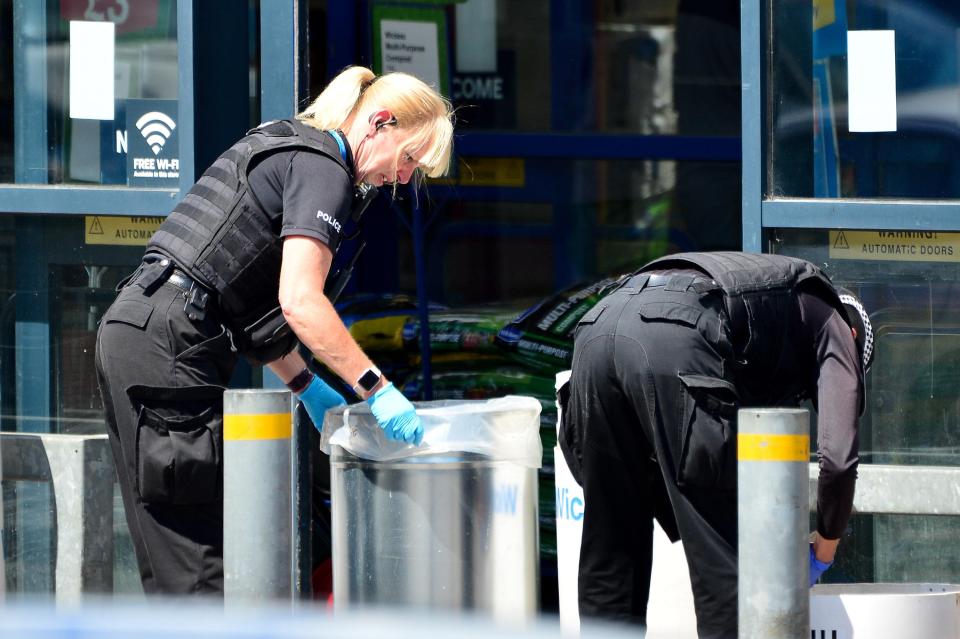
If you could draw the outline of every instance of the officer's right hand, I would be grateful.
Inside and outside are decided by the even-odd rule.
[[[413,406],[392,383],[388,383],[366,400],[369,405],[374,416],[386,435],[390,439],[419,445],[423,436],[423,425]]]
[[[812,588],[817,582],[823,573],[832,566],[832,562],[822,562],[817,559],[814,550],[812,542],[809,546],[809,586]]]
[[[345,398],[318,376],[314,375],[309,385],[300,393],[299,397],[318,432],[322,432],[322,427],[324,416],[327,410],[334,407],[346,404]]]

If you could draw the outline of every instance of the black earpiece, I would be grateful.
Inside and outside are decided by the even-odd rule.
[[[392,116],[390,119],[376,124],[376,130],[380,131],[379,130],[386,126],[391,125],[397,125],[397,120],[395,116]]]

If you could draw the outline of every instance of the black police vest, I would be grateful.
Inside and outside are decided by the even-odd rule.
[[[218,294],[218,304],[228,324],[244,327],[277,307],[282,249],[281,229],[282,216],[269,216],[248,187],[248,168],[253,160],[263,154],[283,149],[305,148],[327,155],[345,170],[353,182],[351,171],[341,156],[340,149],[331,135],[295,120],[282,120],[263,124],[251,131],[224,153],[210,166],[154,234],[146,250],[160,251],[170,257],[186,272]]]
[[[741,403],[768,406],[792,404],[812,393],[811,382],[817,378],[810,344],[804,344],[797,295],[799,286],[817,294],[838,310],[845,320],[846,316],[832,282],[822,270],[805,260],[777,255],[734,252],[712,252],[708,253],[684,253],[665,256],[645,265],[640,272],[677,268],[698,268],[708,274],[722,288],[731,341],[738,364],[735,374],[741,394]]]

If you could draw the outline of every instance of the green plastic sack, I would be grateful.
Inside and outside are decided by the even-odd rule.
[[[580,319],[602,298],[609,286],[617,281],[619,277],[610,277],[588,284],[579,284],[554,295],[527,310],[506,325],[497,335],[496,343],[517,361],[534,368],[548,376],[569,368],[572,360],[573,334]]]
[[[490,311],[453,310],[431,313],[429,319],[430,346],[432,352],[440,353],[447,352],[500,352],[494,341],[498,333],[516,313],[516,311]],[[420,322],[418,317],[408,317],[403,327],[403,345],[407,350],[418,351],[420,347]]]

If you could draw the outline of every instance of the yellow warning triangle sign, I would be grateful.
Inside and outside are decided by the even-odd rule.
[[[833,247],[835,249],[848,249],[850,248],[844,233],[843,231],[840,231],[837,236],[834,242]]]
[[[99,217],[94,216],[92,220],[88,233],[90,235],[103,235],[104,232],[100,222]]]

